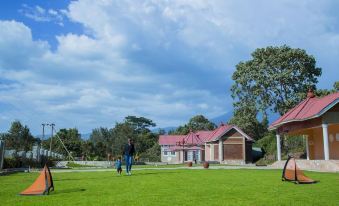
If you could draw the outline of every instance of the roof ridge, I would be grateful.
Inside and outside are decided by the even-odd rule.
[[[305,100],[307,101],[304,101],[304,103],[302,107],[302,108],[299,109],[299,110],[293,118],[297,117],[300,113],[305,107],[309,101],[310,101],[311,97],[309,97]]]

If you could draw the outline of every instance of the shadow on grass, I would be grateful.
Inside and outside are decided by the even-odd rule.
[[[65,179],[67,178],[63,179],[54,179],[53,177],[53,181],[55,182],[64,181],[72,181],[83,180],[83,178],[71,178]],[[88,179],[98,179],[96,178],[85,178]]]
[[[58,190],[54,192],[56,193],[52,192],[49,194],[53,195],[57,195],[67,193],[82,192],[86,191],[86,189],[80,188],[71,188],[69,189]]]

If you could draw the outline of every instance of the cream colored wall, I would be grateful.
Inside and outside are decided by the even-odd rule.
[[[314,128],[306,131],[304,134],[308,135],[309,140],[310,158],[312,160],[323,160],[324,158],[323,134],[322,127],[317,127],[319,128]],[[330,159],[332,159],[339,160],[339,141],[336,140],[336,135],[337,133],[339,137],[339,124],[334,124],[336,125],[330,125],[328,126],[329,146]]]
[[[310,131],[308,135],[309,141],[310,159],[313,160],[323,160],[324,158],[323,140],[322,135],[322,129],[320,126],[319,128],[315,128]]]
[[[204,150],[205,154],[205,161],[210,161],[210,157],[211,159],[210,154],[210,146],[208,143],[205,147],[205,152]]]
[[[182,152],[178,151],[175,152],[175,156],[168,156],[168,155],[166,156],[164,155],[163,148],[161,150],[161,162],[166,162],[170,164],[176,164],[180,163],[179,157],[180,159],[182,156]]]

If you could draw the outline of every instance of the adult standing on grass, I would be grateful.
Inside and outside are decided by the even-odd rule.
[[[126,164],[126,171],[127,175],[131,175],[132,162],[133,156],[135,152],[135,148],[132,140],[129,137],[128,142],[125,146],[124,151],[125,160]]]

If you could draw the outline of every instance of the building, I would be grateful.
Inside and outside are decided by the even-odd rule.
[[[191,132],[186,135],[160,135],[159,139],[159,143],[161,147],[161,161],[174,164],[195,161],[199,162],[206,161],[223,163],[242,164],[252,161],[252,145],[253,141],[251,137],[250,137],[237,127],[232,125],[227,125],[221,124],[219,127],[212,131],[203,131]]]
[[[309,91],[306,99],[290,110],[269,126],[269,130],[276,130],[277,150],[277,160],[281,161],[281,140],[282,136],[288,137],[290,135],[302,135],[306,140],[306,146],[307,160],[339,160],[339,92],[320,98],[315,97],[312,91]]]
[[[252,147],[253,139],[246,134],[239,128],[235,126],[231,125],[227,125],[222,124],[218,128],[211,132],[211,133],[205,141],[205,161],[218,161],[219,163],[232,164],[241,164],[248,163],[252,162]]]

